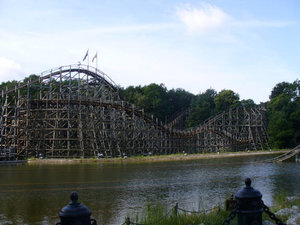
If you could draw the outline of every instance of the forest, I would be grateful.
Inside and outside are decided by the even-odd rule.
[[[250,107],[261,106],[266,109],[267,123],[269,139],[269,143],[272,148],[291,148],[300,143],[300,98],[299,94],[300,88],[300,81],[296,79],[293,83],[283,82],[276,84],[270,92],[269,101],[261,103],[257,105],[252,99],[240,99],[239,94],[231,90],[225,89],[218,92],[211,88],[196,95],[189,92],[181,88],[168,90],[164,84],[157,84],[153,83],[145,86],[139,86],[119,87],[119,94],[122,99],[131,103],[144,110],[148,115],[152,115],[164,123],[171,121],[173,117],[183,111],[188,110],[188,115],[185,124],[185,129],[199,125],[207,119],[221,112],[237,107]],[[9,81],[0,83],[0,90],[11,89],[17,84],[17,81]],[[23,84],[29,80],[37,78],[37,75],[31,75],[24,79]]]

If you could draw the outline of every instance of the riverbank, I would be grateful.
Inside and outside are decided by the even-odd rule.
[[[218,225],[222,224],[225,219],[229,218],[230,212],[225,210],[224,206],[217,206],[208,211],[204,209],[199,211],[188,211],[181,209],[178,205],[173,208],[167,209],[162,206],[150,206],[140,215],[132,215],[133,221],[130,221],[136,224],[149,224],[170,225],[168,224],[177,225],[187,225],[191,224],[208,225]],[[287,196],[280,194],[275,197],[275,205],[270,208],[270,211],[274,213],[277,218],[288,225],[296,225],[300,223],[300,196]],[[262,218],[263,224],[268,225],[275,225],[275,220],[271,219],[270,216],[263,212]],[[237,225],[237,214],[229,224]]]
[[[0,165],[13,164],[22,164],[27,163],[27,160],[13,160],[11,161],[0,161]]]
[[[135,163],[140,162],[153,162],[176,161],[192,160],[203,159],[223,158],[238,157],[242,157],[251,156],[264,155],[283,154],[289,150],[271,150],[273,151],[267,150],[269,151],[259,151],[239,152],[217,153],[190,154],[175,154],[169,155],[147,156],[138,156],[123,158],[107,158],[93,159],[95,158],[87,159],[29,159],[28,162],[30,164],[66,164],[87,163],[110,163],[131,162]]]

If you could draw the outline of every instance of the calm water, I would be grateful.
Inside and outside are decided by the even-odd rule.
[[[243,180],[247,177],[252,178],[254,187],[262,192],[265,203],[270,205],[275,194],[284,192],[290,195],[298,194],[300,187],[300,163],[291,162],[278,164],[257,164],[253,161],[273,156],[262,156],[258,157],[245,157],[226,159],[215,159],[178,162],[130,163],[103,164],[103,163],[67,165],[0,165],[0,224],[54,224],[59,221],[58,211],[69,202],[69,193],[74,190],[78,191],[80,201],[91,209],[92,217],[96,218],[98,224],[123,224],[125,216],[140,214],[149,205],[163,204],[170,208],[177,202],[181,208],[197,210],[224,202],[225,198],[243,187]]]

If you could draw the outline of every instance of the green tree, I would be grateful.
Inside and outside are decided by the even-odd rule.
[[[269,141],[272,147],[278,148],[289,147],[290,145],[291,140],[293,139],[293,135],[294,131],[289,121],[285,112],[283,111],[275,111],[270,118],[270,121],[273,121],[269,123],[269,133],[270,139]]]
[[[248,107],[255,107],[256,106],[255,102],[251,99],[246,99],[248,100],[242,100],[240,101],[240,105],[247,108]]]
[[[186,126],[187,128],[196,126],[198,125],[214,114],[215,106],[215,101],[214,103],[215,97],[217,92],[213,89],[209,89],[204,92],[204,93],[197,95],[194,99],[191,104],[190,112],[188,118],[186,122]]]
[[[225,90],[225,89],[223,90],[217,94],[214,100],[215,104],[215,110],[217,113],[223,111],[229,110],[231,108],[237,107],[239,104],[239,95],[234,92],[231,90]]]
[[[188,108],[194,95],[182,89],[171,89],[169,92],[163,84],[157,85],[159,84],[151,84],[141,87],[142,86],[133,87],[135,86],[130,86],[126,88],[121,88],[119,92],[121,96],[121,98],[134,104],[139,108],[143,108],[148,115],[152,115],[157,118],[161,121],[165,121],[166,119],[170,118],[177,112],[184,109]]]
[[[270,100],[267,104],[268,134],[269,132],[270,142],[271,146],[277,148],[285,148],[294,146],[300,142],[300,102],[298,94],[300,88],[299,81],[297,80],[292,83],[282,82],[276,85],[273,89],[270,96]]]
[[[276,84],[274,88],[273,88],[271,92],[270,99],[273,99],[280,95],[280,94],[291,95],[293,91],[292,90],[292,85],[290,83],[286,82],[282,82],[277,84]]]
[[[135,86],[137,87],[131,86],[130,86],[125,89],[123,88],[120,89],[120,94],[122,99],[126,101],[130,102],[138,106],[140,106],[141,100],[143,94],[142,87],[140,86]]]
[[[172,89],[167,92],[167,97],[168,105],[166,109],[165,115],[167,119],[171,118],[173,116],[177,113],[184,110],[189,108],[191,104],[192,99],[195,97],[194,95],[188,92],[183,89],[177,88],[179,89]]]
[[[151,113],[156,118],[157,118],[162,121],[164,120],[164,112],[167,106],[167,90],[165,86],[163,84],[159,85],[153,83],[149,85],[142,88],[143,92],[143,96],[141,99],[140,106],[146,110],[144,111]]]

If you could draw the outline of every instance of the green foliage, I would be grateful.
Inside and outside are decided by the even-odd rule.
[[[161,120],[165,119],[164,118],[165,112],[168,106],[167,101],[167,90],[166,88],[163,84],[159,85],[155,84],[151,84],[142,88],[144,94],[139,103],[141,108],[142,108],[147,112],[149,112],[153,114],[153,116]]]
[[[228,216],[230,212],[221,207],[217,208],[206,214],[202,213],[195,213],[193,214],[185,213],[180,210],[179,209],[177,215],[174,209],[168,210],[163,206],[159,205],[157,206],[148,206],[146,210],[143,213],[141,217],[137,216],[131,222],[142,224],[171,225],[169,224],[176,225],[202,224],[213,225],[221,225]],[[281,209],[286,208],[290,208],[295,205],[300,207],[300,200],[299,196],[293,196],[296,197],[288,201],[286,193],[277,193],[273,196],[275,204],[270,209],[271,212],[276,212]],[[262,213],[263,219],[264,222],[266,220],[274,222],[266,213]],[[289,216],[277,216],[281,221],[286,222]],[[237,214],[234,219],[229,224],[236,225],[237,223]]]
[[[270,99],[273,99],[284,93],[285,94],[289,96],[294,96],[298,93],[295,92],[295,86],[297,86],[297,82],[299,82],[300,81],[296,81],[292,84],[291,84],[287,82],[283,82],[276,84],[274,88],[273,88],[271,92]]]
[[[139,86],[135,87],[131,86],[125,89],[120,89],[121,98],[134,104],[138,107],[144,109],[148,115],[153,115],[156,119],[157,117],[160,121],[164,121],[169,118],[177,112],[185,109],[189,107],[194,95],[182,89],[172,89],[168,91],[166,87],[162,84],[158,85],[159,84],[152,84],[145,86]]]
[[[32,74],[30,75],[24,79],[22,83],[24,83],[24,84],[28,82],[28,81],[31,82],[29,81],[34,81],[38,79],[40,77],[34,74]]]
[[[187,128],[196,126],[217,113],[232,108],[242,105],[246,107],[255,106],[254,101],[250,99],[239,102],[239,95],[231,90],[222,90],[219,94],[213,89],[207,89],[205,92],[195,96],[192,94],[182,89],[172,89],[168,91],[163,84],[151,84],[146,86],[130,86],[127,88],[121,88],[120,91],[121,98],[134,104],[139,108],[143,108],[148,115],[152,115],[161,121],[165,121],[170,118],[175,114],[188,108],[191,108],[185,126]]]
[[[273,212],[275,212],[281,209],[286,208],[291,208],[296,205],[296,206],[300,207],[300,197],[298,193],[298,196],[292,196],[295,197],[289,200],[287,197],[288,196],[290,196],[286,193],[276,193],[273,197],[275,203],[271,210]],[[278,216],[280,220],[281,219],[284,223],[288,218],[289,216],[287,215],[283,215],[285,216]],[[266,219],[268,219],[267,217]]]
[[[21,86],[32,80],[36,80],[39,77],[33,74],[24,79],[23,81],[19,82],[15,80],[11,81],[3,82],[0,84],[0,95],[1,95],[1,92],[4,91],[8,90],[15,89],[15,87]],[[16,97],[16,93],[15,92],[8,94],[8,101],[11,102],[15,102]],[[30,87],[30,93],[32,98],[37,95],[38,91],[39,90],[35,87]],[[27,92],[27,88],[23,88],[19,91],[21,95],[25,95]],[[1,96],[0,97],[0,103],[4,104],[3,103],[4,99],[1,99]]]
[[[18,85],[18,81],[14,80],[12,81],[2,82],[0,85],[0,90],[5,90],[3,91],[13,89],[14,87]]]
[[[255,102],[251,99],[246,99],[248,100],[241,100],[240,102],[241,106],[248,108],[249,107],[255,107],[256,106]]]
[[[289,147],[289,144],[293,137],[293,130],[290,123],[289,123],[288,119],[283,111],[274,111],[270,117],[269,128],[270,143],[273,147],[278,148]]]
[[[272,147],[279,148],[288,148],[294,146],[300,142],[300,100],[297,96],[300,86],[298,79],[292,83],[283,82],[278,84],[274,87],[270,96],[270,100],[267,104],[268,131],[270,139],[270,143]]]
[[[168,225],[172,224],[173,225],[181,225],[198,224],[202,223],[212,225],[218,225],[222,224],[224,220],[228,217],[229,212],[228,212],[223,209],[218,210],[214,210],[206,214],[202,213],[190,214],[179,211],[176,216],[174,209],[167,211],[166,207],[160,206],[156,206],[154,207],[148,206],[147,210],[143,214],[141,221],[137,215],[135,221],[136,223],[145,224]],[[229,224],[237,225],[237,218],[236,218]]]
[[[223,90],[218,93],[213,89],[209,89],[205,92],[200,94],[195,97],[191,104],[190,113],[186,123],[186,127],[193,127],[198,125],[203,122],[210,117],[220,112],[228,110],[242,105],[246,107],[255,106],[254,101],[250,99],[239,102],[239,95],[231,90]]]
[[[186,123],[186,127],[193,127],[198,125],[214,114],[215,108],[215,104],[214,100],[217,93],[214,89],[209,89],[203,93],[196,96],[193,100],[191,104],[190,112]]]
[[[184,109],[185,109],[189,108],[192,101],[195,97],[194,95],[184,90],[184,89],[179,88],[177,89],[173,89],[169,90],[167,94],[168,100],[168,110],[166,113],[166,117],[169,118],[173,116],[176,112],[181,111]]]
[[[231,90],[226,90],[224,89],[216,95],[214,102],[215,102],[215,111],[218,112],[229,110],[231,108],[233,108],[239,106],[239,95],[235,93]]]

